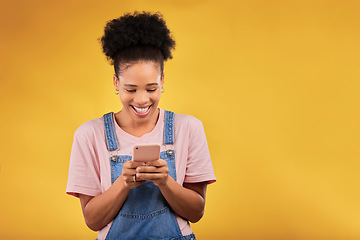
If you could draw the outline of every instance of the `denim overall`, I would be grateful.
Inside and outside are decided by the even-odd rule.
[[[174,239],[179,240],[194,240],[196,239],[194,234],[183,236],[179,227],[175,214],[161,193],[158,187],[150,181],[146,181],[145,183],[131,190],[119,212],[115,218],[106,237],[106,240],[124,239],[126,240],[137,239],[170,240]],[[103,116],[104,121],[107,146],[110,154],[114,151],[119,149],[113,121],[113,113],[108,113]],[[112,184],[121,175],[124,162],[132,159],[132,156],[126,155],[111,155],[110,159],[111,167],[111,180]],[[174,144],[174,112],[165,111],[164,134],[164,146]],[[176,180],[175,158],[175,154],[174,150],[168,150],[160,153],[160,158],[166,160],[169,171],[169,175]]]

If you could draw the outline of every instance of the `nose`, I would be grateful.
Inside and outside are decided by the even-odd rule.
[[[146,105],[149,101],[150,98],[149,97],[148,93],[145,91],[138,91],[136,94],[134,99],[135,103],[141,106],[142,105]]]

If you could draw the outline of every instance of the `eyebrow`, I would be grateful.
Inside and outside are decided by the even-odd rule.
[[[124,84],[124,86],[131,87],[137,87],[137,85],[129,84]],[[160,85],[158,83],[150,83],[145,86],[149,86]]]

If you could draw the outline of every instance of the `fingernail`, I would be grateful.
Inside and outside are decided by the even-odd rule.
[[[137,169],[137,171],[141,171],[141,167],[137,167],[136,171]]]

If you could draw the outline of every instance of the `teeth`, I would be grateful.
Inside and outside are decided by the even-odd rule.
[[[149,106],[145,108],[138,108],[134,106],[133,106],[136,111],[140,113],[145,113],[147,110],[148,112],[148,110],[150,106]]]

